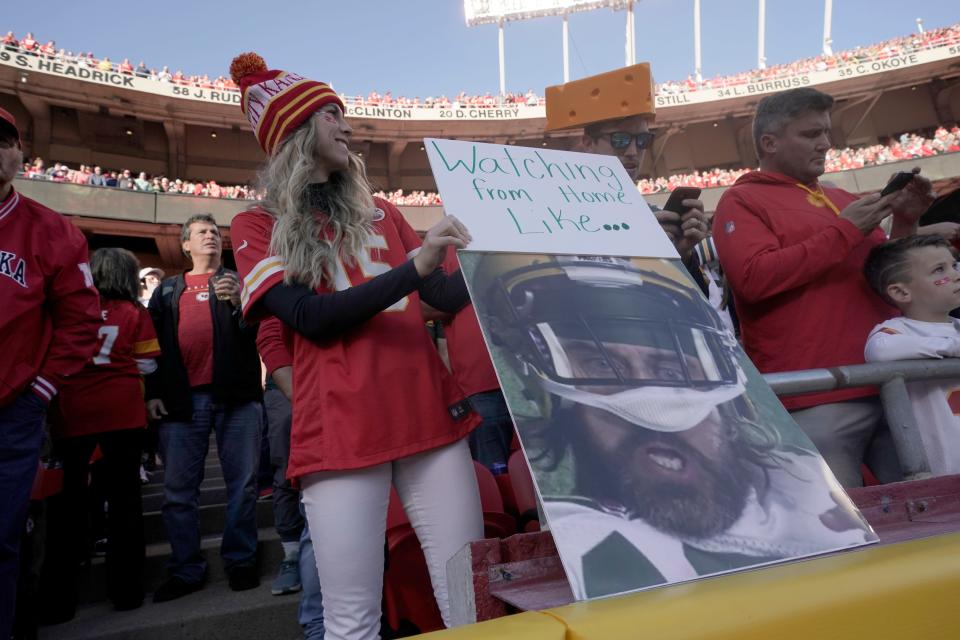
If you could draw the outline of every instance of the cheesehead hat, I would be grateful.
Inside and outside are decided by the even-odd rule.
[[[598,122],[638,115],[654,118],[655,108],[652,77],[649,63],[640,63],[632,66],[546,88],[546,103],[547,131],[581,127]]]

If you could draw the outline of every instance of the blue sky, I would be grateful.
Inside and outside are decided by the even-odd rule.
[[[66,49],[90,51],[118,60],[128,56],[135,65],[142,58],[148,65],[213,76],[225,73],[233,54],[252,49],[263,55],[271,67],[295,71],[333,84],[341,92],[352,94],[391,90],[395,95],[420,96],[498,91],[497,26],[465,27],[462,0],[283,0],[270,2],[195,0],[166,0],[146,4],[100,3],[98,9],[55,0],[44,2],[9,2],[0,21],[2,33],[12,29],[19,37],[31,29],[39,40],[53,39]],[[835,50],[876,42],[916,30],[915,19],[921,17],[927,29],[960,22],[960,3],[956,0],[833,0],[833,37]],[[637,60],[650,60],[657,80],[684,79],[693,69],[693,0],[641,0],[636,6]],[[756,65],[757,0],[702,0],[703,71],[705,76],[748,70]],[[549,18],[506,25],[507,90],[521,92],[531,88],[542,94],[544,86],[562,82],[561,19]],[[766,0],[766,55],[769,65],[819,54],[822,35],[823,0]],[[625,12],[600,11],[571,15],[571,77],[576,78],[609,70],[623,64]]]

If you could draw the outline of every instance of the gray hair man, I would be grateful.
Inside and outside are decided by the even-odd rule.
[[[864,342],[872,327],[895,314],[895,310],[872,293],[861,272],[869,250],[887,239],[879,222],[893,215],[892,237],[914,234],[918,218],[930,203],[930,182],[917,174],[903,190],[883,197],[876,192],[861,198],[820,181],[831,139],[833,97],[814,89],[802,87],[768,96],[759,102],[753,125],[753,135],[761,170],[744,175],[720,198],[714,222],[714,243],[737,306],[744,350],[763,373],[863,363]],[[847,487],[862,485],[860,466],[864,459],[881,481],[895,481],[902,476],[889,433],[884,424],[875,387],[863,387],[784,398],[783,402],[822,454],[840,482]]]

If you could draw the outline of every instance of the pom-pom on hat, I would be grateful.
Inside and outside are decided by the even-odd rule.
[[[325,83],[308,79],[294,73],[268,69],[264,59],[255,53],[249,52],[235,56],[230,66],[231,78],[241,89],[241,109],[248,119],[260,145],[268,155],[272,155],[283,140],[303,123],[316,111],[328,103],[335,103],[345,110],[343,103],[334,90]]]

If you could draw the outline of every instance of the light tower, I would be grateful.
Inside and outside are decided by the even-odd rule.
[[[606,8],[616,10],[627,9],[625,47],[625,65],[635,64],[636,50],[633,6],[637,0],[464,0],[465,19],[467,27],[494,23],[498,25],[498,36],[500,95],[505,95],[506,89],[504,26],[506,22],[553,16],[561,16],[563,21],[563,74],[564,82],[569,81],[569,31],[568,16],[572,13]]]

